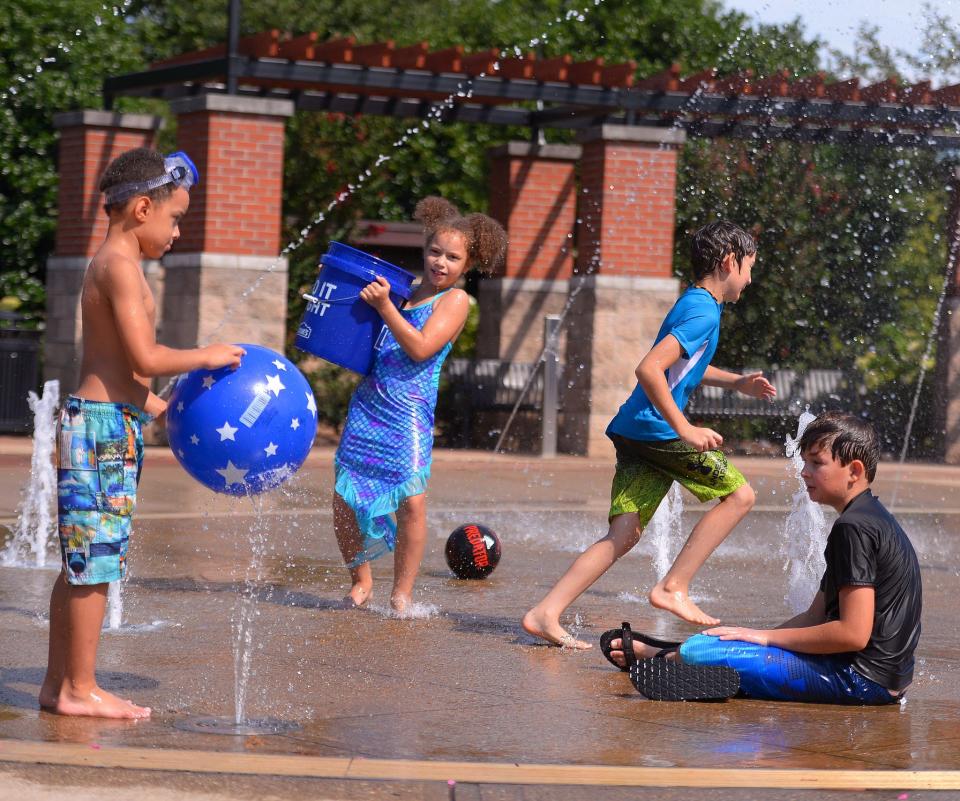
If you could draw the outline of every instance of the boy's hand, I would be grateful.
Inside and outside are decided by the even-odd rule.
[[[719,626],[703,631],[702,633],[710,636],[714,636],[725,641],[734,640],[752,643],[762,646],[768,646],[768,632],[764,630],[758,630],[733,626]]]
[[[704,452],[717,449],[723,444],[723,438],[719,433],[709,428],[691,426],[680,434],[680,439],[699,452]]]
[[[234,369],[240,366],[241,358],[245,355],[245,351],[239,346],[230,344],[218,343],[207,346],[202,349],[204,354],[204,367],[207,369],[216,369],[221,367],[228,366]]]
[[[166,414],[168,405],[167,401],[155,394],[150,392],[144,406],[144,410],[147,414],[151,415],[153,419],[151,424],[160,429],[166,428]]]
[[[166,429],[167,417],[167,410],[165,407],[162,412],[152,419],[151,424],[156,427],[156,430],[160,431]]]
[[[761,371],[756,373],[746,374],[740,377],[735,383],[734,388],[741,393],[748,396],[758,398],[772,398],[776,396],[776,389],[763,375]]]
[[[379,311],[382,311],[386,305],[390,304],[390,296],[391,287],[388,281],[380,275],[376,280],[367,285],[360,293],[360,298]]]

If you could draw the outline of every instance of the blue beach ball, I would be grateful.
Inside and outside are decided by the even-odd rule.
[[[308,455],[316,433],[317,411],[314,395],[308,382],[295,365],[282,355],[259,345],[241,344],[246,353],[238,369],[196,370],[179,377],[168,402],[167,429],[170,446],[179,462],[190,475],[214,491],[238,496],[259,493],[276,487],[296,472]]]

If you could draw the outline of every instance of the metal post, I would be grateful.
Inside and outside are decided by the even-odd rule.
[[[557,431],[559,376],[559,360],[558,345],[561,317],[557,315],[545,315],[544,320],[544,341],[543,358],[544,364],[543,381],[542,422],[542,457],[555,457],[557,453]]]
[[[227,38],[228,44],[227,81],[226,85],[227,93],[232,95],[237,93],[239,64],[239,40],[241,9],[241,0],[229,0],[228,11],[228,27]]]
[[[951,165],[946,178],[950,198],[947,219],[947,264],[944,282],[945,294],[942,298],[939,319],[934,393],[935,403],[935,431],[942,432],[944,437],[944,459],[947,464],[960,464],[960,393],[956,391],[958,374],[955,357],[960,347],[960,289],[960,168]]]

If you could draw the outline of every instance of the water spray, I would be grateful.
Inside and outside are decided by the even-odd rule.
[[[55,506],[57,491],[57,473],[54,464],[54,455],[56,448],[56,412],[59,405],[59,381],[52,380],[44,383],[41,397],[31,390],[28,394],[28,404],[34,415],[34,428],[30,478],[27,484],[21,491],[22,501],[12,540],[0,555],[0,565],[44,568],[46,563],[48,545],[56,531],[56,523],[52,511]]]

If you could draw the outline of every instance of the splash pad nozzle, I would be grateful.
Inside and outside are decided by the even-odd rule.
[[[237,721],[232,717],[222,716],[196,716],[179,720],[174,723],[174,728],[187,732],[234,736],[252,736],[277,735],[299,730],[302,726],[298,723],[271,718],[253,719]]]

